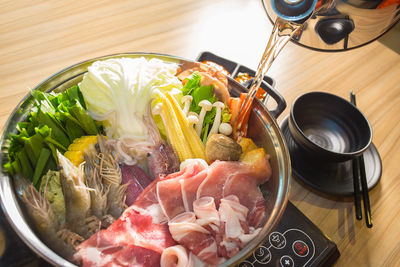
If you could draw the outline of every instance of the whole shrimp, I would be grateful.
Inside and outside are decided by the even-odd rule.
[[[50,247],[59,254],[65,258],[69,259],[75,252],[74,247],[85,240],[80,236],[65,229],[60,231],[61,226],[48,200],[37,191],[33,184],[24,178],[17,175],[15,178],[15,188],[17,189],[18,195],[26,207],[26,211],[33,223],[42,240]],[[73,243],[67,241],[68,237],[71,241],[73,237]],[[61,237],[60,233],[65,233]]]
[[[101,220],[101,227],[106,228],[114,221],[114,217],[106,213],[107,209],[107,198],[109,191],[109,187],[104,185],[100,174],[100,167],[97,156],[98,152],[94,147],[84,152],[84,157],[85,161],[84,168],[85,173],[88,187],[90,188],[91,204],[91,211],[94,216]]]
[[[107,202],[106,209],[106,213],[112,215],[115,219],[119,218],[122,213],[126,208],[125,199],[126,201],[126,192],[128,184],[122,185],[122,177],[121,170],[113,155],[106,147],[105,140],[103,136],[98,136],[98,142],[100,151],[97,155],[99,162],[100,175],[103,183],[108,189]]]
[[[78,167],[74,166],[68,159],[64,157],[61,153],[57,152],[59,163],[62,167],[61,176],[61,183],[65,200],[66,214],[66,221],[69,229],[78,234],[86,238],[90,237],[95,232],[100,229],[100,221],[96,220],[95,216],[91,216],[91,204],[90,189],[85,185],[84,168],[84,164],[82,164]]]

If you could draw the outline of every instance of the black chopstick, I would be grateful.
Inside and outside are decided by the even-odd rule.
[[[369,229],[373,226],[372,221],[370,203],[368,189],[367,181],[366,180],[365,167],[363,155],[362,154],[359,158],[359,162],[361,181],[362,193],[363,197],[364,209],[366,224]]]
[[[362,155],[357,158],[353,160],[353,172],[354,188],[355,198],[356,218],[360,220],[362,218],[361,211],[360,195],[359,188],[360,190],[359,181],[359,177],[361,181],[361,185],[364,207],[365,218],[367,227],[370,228],[373,226],[372,221],[370,203],[367,183],[365,169],[364,157]],[[355,96],[352,91],[350,94],[351,103],[356,107],[356,100]]]
[[[352,162],[353,175],[354,195],[354,202],[355,206],[356,218],[357,220],[361,220],[362,218],[361,204],[360,185],[360,177],[359,168],[358,159],[353,159]]]

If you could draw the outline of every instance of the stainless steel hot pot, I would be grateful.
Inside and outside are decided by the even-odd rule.
[[[265,149],[270,156],[270,161],[272,169],[272,178],[261,187],[267,205],[269,218],[259,235],[234,257],[221,266],[231,266],[239,263],[247,257],[260,245],[267,239],[269,234],[278,223],[285,209],[288,198],[291,172],[291,167],[289,155],[283,136],[276,121],[276,119],[286,106],[285,100],[271,87],[266,90],[278,103],[276,110],[268,111],[264,104],[257,99],[254,104],[249,121],[248,136]],[[2,167],[7,161],[7,150],[9,133],[16,133],[16,127],[17,123],[24,120],[32,107],[32,97],[28,93],[15,109],[7,121],[1,139],[1,150],[0,159],[1,163],[0,194],[2,207],[9,222],[20,237],[33,251],[53,265],[64,266],[75,266],[55,253],[40,240],[32,228],[28,217],[26,217],[14,191],[13,180]],[[184,59],[172,56],[156,54],[127,53],[102,57],[89,60],[71,66],[55,74],[36,86],[33,90],[48,91],[62,91],[80,82],[88,67],[95,61],[118,57],[155,57],[165,61],[181,64],[189,61]],[[230,93],[235,96],[247,90],[234,80],[229,78]]]

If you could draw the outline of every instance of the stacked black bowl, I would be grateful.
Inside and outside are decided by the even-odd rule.
[[[291,108],[289,117],[283,120],[281,127],[289,149],[294,176],[304,183],[321,192],[333,195],[352,195],[354,191],[351,160],[363,154],[365,162],[367,181],[369,189],[375,186],[379,180],[382,172],[381,160],[375,147],[372,143],[372,129],[367,119],[359,109],[341,97],[332,94],[321,92],[311,92],[299,96],[294,102]]]

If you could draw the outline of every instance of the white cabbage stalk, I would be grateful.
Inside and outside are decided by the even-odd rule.
[[[153,94],[154,90],[166,91],[177,90],[182,87],[181,83],[175,75],[178,67],[176,63],[168,63],[156,58],[148,60],[143,57],[138,58],[115,58],[94,62],[89,68],[82,81],[79,85],[85,100],[90,115],[96,120],[102,121],[105,128],[106,133],[109,138],[115,139],[128,136],[137,140],[144,141],[151,141],[149,135],[148,130],[143,119],[154,95]]]

